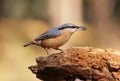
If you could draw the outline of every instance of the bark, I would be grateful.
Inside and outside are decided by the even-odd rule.
[[[40,80],[47,81],[120,81],[120,58],[120,52],[116,50],[112,49],[103,49],[88,47],[81,47],[77,48],[71,48],[61,53],[55,53],[48,56],[41,56],[36,58],[37,65],[33,65],[28,68],[37,76],[35,77],[39,78]]]

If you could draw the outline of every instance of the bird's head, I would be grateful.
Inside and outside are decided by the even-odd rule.
[[[86,30],[87,28],[83,26],[77,26],[71,23],[67,23],[65,24],[64,24],[58,27],[59,30],[65,30],[70,32],[73,33],[79,30]]]

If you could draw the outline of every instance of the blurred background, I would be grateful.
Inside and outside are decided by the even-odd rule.
[[[26,68],[32,64],[35,64],[35,57],[46,55],[46,52],[40,47],[36,46],[32,46],[25,48],[23,46],[25,43],[33,39],[50,28],[51,27],[59,26],[60,25],[66,23],[73,23],[77,25],[82,25],[86,26],[89,30],[82,32],[76,32],[71,38],[68,42],[68,43],[61,47],[64,50],[71,47],[82,47],[87,46],[91,47],[104,48],[111,48],[115,49],[120,50],[120,0],[0,0],[0,81],[40,81],[34,77],[36,76],[34,75]],[[56,51],[52,50],[52,49],[48,51],[51,53],[56,52]]]

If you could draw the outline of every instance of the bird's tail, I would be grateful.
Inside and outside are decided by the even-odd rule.
[[[26,44],[22,46],[26,47],[30,45],[34,44],[34,42],[32,41],[30,42],[29,42]]]

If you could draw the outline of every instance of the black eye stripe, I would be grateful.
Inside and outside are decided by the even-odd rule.
[[[64,26],[66,27],[57,28],[60,30],[68,28],[76,28],[76,26]]]

